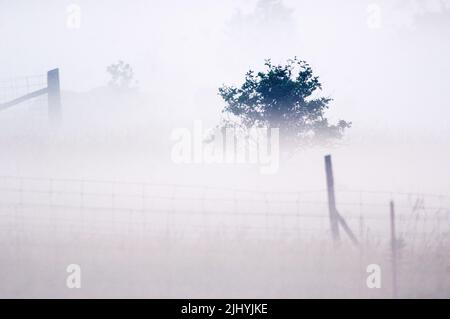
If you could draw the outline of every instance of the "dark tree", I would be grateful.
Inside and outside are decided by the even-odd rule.
[[[226,103],[223,112],[229,116],[225,121],[226,126],[234,126],[238,125],[246,129],[257,127],[279,128],[281,143],[285,146],[297,147],[307,145],[329,143],[342,137],[344,130],[350,127],[351,123],[342,120],[335,124],[330,124],[324,114],[332,99],[325,97],[319,97],[317,93],[322,89],[318,76],[314,76],[312,69],[307,62],[296,59],[288,60],[286,65],[273,65],[269,59],[265,62],[266,71],[256,73],[251,70],[245,75],[245,81],[240,87],[224,86],[219,89],[219,93]]]

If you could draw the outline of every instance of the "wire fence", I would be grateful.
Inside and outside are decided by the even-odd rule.
[[[35,75],[5,79],[0,79],[0,104],[8,102],[32,92],[42,89],[47,88],[47,77],[45,73],[41,75]],[[42,102],[44,98],[40,97],[33,100],[29,100],[22,103],[29,104],[36,103],[36,101]]]
[[[110,235],[151,236],[172,236],[183,238],[205,235],[232,238],[244,236],[257,239],[282,238],[286,240],[312,238],[330,239],[328,208],[325,189],[276,191],[236,189],[231,188],[188,185],[156,184],[135,182],[70,179],[59,179],[0,176],[0,226],[4,233],[12,232],[24,234],[52,230],[56,235],[81,234],[92,236]],[[431,241],[445,243],[450,239],[450,197],[444,195],[385,192],[381,191],[337,190],[337,205],[340,212],[359,239],[362,244],[373,245],[387,242],[389,238],[389,200],[395,201],[399,237],[408,242],[411,247]]]
[[[183,293],[185,276],[194,278],[187,291],[211,291],[212,285],[204,280],[200,290],[198,282],[205,272],[213,271],[214,284],[224,289],[230,289],[229,282],[239,274],[246,291],[252,291],[256,282],[260,290],[278,296],[281,292],[287,296],[335,296],[334,286],[339,293],[362,297],[390,297],[390,249],[389,200],[396,202],[397,236],[401,241],[398,264],[400,296],[448,296],[448,275],[450,260],[447,253],[450,242],[450,198],[443,195],[383,192],[341,189],[336,192],[337,208],[360,241],[359,247],[352,246],[342,233],[341,249],[336,249],[332,243],[326,190],[255,190],[195,185],[182,185],[100,180],[0,176],[0,246],[3,268],[14,278],[2,293],[13,296],[22,280],[13,276],[17,273],[29,273],[29,265],[43,269],[33,279],[40,292],[53,291],[64,293],[58,286],[50,287],[46,284],[58,270],[74,260],[99,273],[112,267],[111,260],[115,260],[118,276],[114,277],[121,292],[142,293],[150,286],[160,295],[165,294],[172,296]],[[366,266],[375,262],[383,267],[385,289],[374,292],[366,287]],[[104,295],[104,277],[90,278],[91,291]],[[246,277],[254,279],[244,283]]]

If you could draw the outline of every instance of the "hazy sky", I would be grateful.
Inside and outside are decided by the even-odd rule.
[[[252,0],[248,1],[181,1],[139,0],[61,1],[53,0],[31,1],[0,1],[0,79],[42,73],[57,66],[61,69],[63,90],[85,91],[103,85],[107,82],[106,66],[122,58],[134,67],[140,90],[147,91],[162,100],[169,99],[181,108],[199,103],[197,107],[205,109],[205,117],[221,108],[220,100],[214,96],[218,86],[224,83],[239,83],[248,68],[261,69],[265,58],[271,58],[276,62],[281,62],[290,57],[297,56],[308,61],[323,81],[324,93],[336,98],[330,114],[333,119],[343,118],[354,122],[355,133],[359,128],[415,131],[425,134],[448,136],[450,112],[448,107],[450,74],[450,0],[389,0],[371,1],[349,0],[336,2],[331,0],[301,1]],[[70,24],[75,13],[72,4],[80,7],[79,28],[71,28]]]

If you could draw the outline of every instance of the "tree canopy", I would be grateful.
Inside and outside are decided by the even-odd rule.
[[[280,141],[295,147],[307,145],[328,143],[342,137],[345,129],[350,127],[351,123],[340,119],[337,124],[330,124],[325,114],[332,99],[328,97],[320,97],[317,93],[323,89],[318,76],[314,75],[311,66],[306,62],[295,58],[287,61],[286,65],[275,65],[269,60],[265,61],[266,70],[256,73],[251,70],[246,73],[244,83],[239,87],[223,85],[219,90],[219,94],[227,104],[222,112],[229,115],[225,121],[225,126],[238,125],[246,129],[257,127],[279,128],[280,136]]]

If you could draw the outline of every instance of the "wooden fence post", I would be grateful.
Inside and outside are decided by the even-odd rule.
[[[392,200],[390,203],[390,217],[391,239],[391,248],[392,276],[392,295],[394,299],[397,298],[397,241],[396,237],[395,220],[395,216],[394,203]]]
[[[328,200],[329,216],[332,235],[333,240],[335,243],[339,241],[340,238],[339,231],[337,213],[335,200],[334,183],[333,172],[332,168],[331,155],[325,155],[325,164],[326,176],[327,186]]]
[[[61,116],[61,105],[60,86],[59,73],[59,69],[54,69],[47,72],[47,83],[48,103],[48,107],[49,117],[50,121],[54,124],[58,124],[60,120]]]

